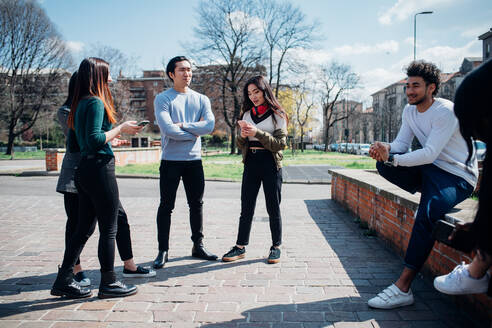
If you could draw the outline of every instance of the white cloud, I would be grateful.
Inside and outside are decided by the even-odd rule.
[[[482,34],[487,32],[488,31],[492,28],[492,25],[490,24],[482,24],[484,25],[472,27],[465,30],[460,34],[462,37],[471,38],[475,38],[475,39]]]
[[[233,12],[229,15],[234,29],[239,30],[243,27],[247,27],[251,30],[257,33],[261,33],[263,30],[263,20],[262,20],[257,17],[250,16],[247,14],[241,11],[236,11],[234,12]]]
[[[314,66],[318,65],[325,64],[331,60],[332,56],[330,52],[325,50],[308,49],[302,48],[296,48],[289,53],[289,57],[294,60],[301,61],[309,64],[309,66]]]
[[[361,81],[364,87],[364,95],[368,97],[372,94],[382,89],[387,86],[400,80],[405,77],[400,67],[399,70],[392,68],[389,69],[385,68],[375,68],[365,72],[361,74]]]
[[[353,45],[344,45],[340,47],[335,48],[334,51],[337,54],[344,56],[351,55],[355,55],[375,53],[394,53],[398,51],[399,47],[398,41],[390,40],[373,45],[362,44],[358,43]]]
[[[465,56],[466,57],[481,57],[482,53],[481,44],[478,40],[474,40],[461,47],[440,46],[440,45],[423,49],[418,49],[417,55],[417,59],[423,59],[423,60],[435,63],[445,73],[454,72],[458,70]],[[413,56],[410,55],[403,58],[392,67],[396,69],[399,68],[400,70],[407,65],[413,60]]]
[[[67,41],[66,44],[67,47],[71,52],[76,53],[80,53],[84,47],[85,45],[84,43],[77,41]]]
[[[458,0],[398,0],[391,8],[380,14],[378,19],[379,23],[384,25],[388,25],[392,24],[394,20],[402,21],[413,15],[418,12],[428,10],[432,10],[442,6],[456,2]]]

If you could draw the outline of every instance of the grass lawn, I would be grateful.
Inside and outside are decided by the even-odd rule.
[[[14,155],[14,159],[45,159],[45,151],[37,151],[33,152],[15,152]],[[6,159],[10,160],[11,159],[11,155],[6,155],[2,152],[0,155],[0,159]]]
[[[367,156],[361,156],[328,152],[326,153],[318,151],[308,150],[303,153],[298,152],[294,155],[289,151],[284,151],[284,158],[283,162],[284,166],[310,164],[338,166],[355,169],[375,169],[375,161]],[[232,179],[237,181],[241,180],[243,168],[240,155],[218,154],[220,155],[210,155],[202,157],[205,175],[206,178]],[[122,167],[116,167],[117,173],[130,174],[159,174],[159,163],[130,165]]]

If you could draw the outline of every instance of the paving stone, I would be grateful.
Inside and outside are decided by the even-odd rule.
[[[130,328],[259,327],[282,328],[345,327],[407,327],[474,327],[474,322],[458,309],[451,299],[436,292],[430,283],[418,277],[412,288],[417,302],[406,308],[384,312],[369,309],[366,302],[399,275],[402,267],[400,259],[376,239],[364,237],[347,212],[330,199],[330,185],[284,185],[281,208],[284,224],[281,264],[269,265],[265,261],[271,241],[266,205],[262,196],[258,197],[252,233],[246,259],[230,263],[204,261],[192,258],[187,202],[182,185],[178,190],[171,230],[170,260],[152,279],[123,279],[138,286],[140,293],[127,298],[100,300],[95,297],[84,300],[67,300],[51,297],[49,291],[56,276],[56,269],[63,256],[66,217],[63,206],[63,197],[55,193],[56,178],[50,177],[1,177],[0,182],[0,227],[0,327],[13,326],[63,328],[97,327]],[[158,180],[118,179],[121,201],[129,217],[135,260],[141,265],[150,266],[157,251],[155,216],[159,201]],[[204,200],[204,243],[213,253],[222,254],[234,244],[240,207],[240,183],[207,182]],[[93,282],[100,282],[97,248],[99,234],[96,230],[81,254],[82,266]],[[30,230],[18,228],[26,221],[25,212],[34,213],[29,218]],[[117,258],[115,264],[117,275],[121,278],[122,262]],[[308,242],[298,236],[310,236]]]
[[[277,322],[282,320],[282,313],[278,312],[262,312],[258,311],[256,312],[252,312],[248,313],[249,315],[249,321],[254,322]]]
[[[124,322],[147,322],[152,321],[153,317],[153,313],[152,312],[136,311],[117,311],[115,312],[111,312],[105,319],[105,321],[109,322],[113,321]]]
[[[325,321],[324,318],[324,313],[322,312],[284,312],[283,315],[283,321],[288,322],[320,322]]]
[[[109,311],[79,311],[57,310],[53,310],[48,312],[45,316],[43,316],[42,320],[49,321],[103,321],[105,317],[109,314]]]

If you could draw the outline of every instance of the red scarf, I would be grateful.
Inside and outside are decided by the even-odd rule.
[[[253,106],[252,111],[255,116],[262,115],[266,113],[269,107],[265,105],[259,105],[261,106],[254,107]]]

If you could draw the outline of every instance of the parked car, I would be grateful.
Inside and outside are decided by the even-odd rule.
[[[343,153],[347,152],[347,143],[340,143],[339,146],[338,151],[342,153]]]
[[[486,145],[484,142],[480,141],[474,141],[474,145],[476,150],[476,154],[477,160],[484,160],[486,151]]]
[[[357,154],[360,155],[368,155],[369,153],[370,144],[359,144],[358,148],[357,149]]]
[[[356,143],[348,143],[347,146],[347,153],[351,154],[355,154],[356,153],[356,149],[357,145]]]
[[[335,152],[338,150],[339,144],[335,143],[331,143],[333,144],[330,144],[330,151]]]

